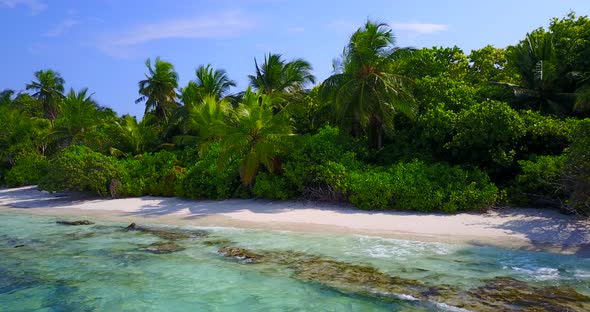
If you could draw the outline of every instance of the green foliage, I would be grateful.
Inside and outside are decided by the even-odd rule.
[[[42,155],[31,153],[17,157],[15,164],[8,172],[5,178],[5,182],[7,186],[13,187],[38,184],[40,180],[44,177],[47,172],[48,162]]]
[[[590,215],[590,119],[585,119],[579,123],[574,136],[573,141],[567,153],[565,173],[566,186],[571,193],[570,198],[567,205],[576,212],[585,215]]]
[[[345,163],[348,167],[355,168],[359,166],[359,162],[355,159],[358,153],[363,153],[363,149],[356,143],[340,133],[339,129],[331,126],[325,126],[313,135],[307,134],[303,136],[294,138],[293,148],[286,159],[283,165],[284,176],[295,186],[299,192],[305,192],[308,187],[315,187],[317,183],[326,184],[325,169],[326,164],[332,162],[340,164]]]
[[[514,204],[523,205],[547,205],[545,204],[559,205],[565,198],[567,194],[563,185],[563,176],[565,165],[566,155],[559,155],[557,156],[537,156],[530,160],[524,160],[518,161],[522,171],[515,179],[515,186],[511,191],[511,200]]]
[[[123,169],[116,159],[93,151],[87,147],[78,145],[71,145],[58,154],[55,158],[50,160],[47,173],[44,178],[40,181],[39,188],[45,190],[53,192],[58,191],[75,191],[86,192],[100,196],[108,196],[110,183],[114,179],[120,179],[123,174]]]
[[[410,91],[411,80],[400,74],[394,68],[395,53],[399,50],[395,45],[394,37],[391,30],[386,24],[367,21],[365,25],[357,30],[350,38],[349,44],[345,47],[342,58],[337,65],[335,74],[331,76],[323,82],[321,91],[324,97],[332,100],[337,121],[355,137],[359,137],[363,130],[368,136],[369,148],[382,148],[384,131],[392,131],[394,118],[400,112],[409,117],[414,117],[418,108]]]
[[[252,194],[256,197],[269,199],[273,199],[284,200],[292,198],[296,195],[295,188],[289,181],[289,180],[282,176],[276,175],[266,172],[261,172],[256,178],[254,185],[252,188]]]
[[[189,167],[185,175],[178,181],[176,189],[176,194],[181,197],[202,199],[226,199],[231,197],[240,184],[239,182],[238,165],[234,160],[230,164],[222,168],[218,167],[218,159],[221,153],[219,142],[211,145],[210,149],[204,153],[202,157],[193,166]]]
[[[372,168],[361,170],[354,170],[347,172],[344,167],[333,164],[329,167],[330,174],[326,180],[336,189],[345,194],[350,202],[357,207],[364,209],[401,209],[427,212],[438,211],[449,213],[464,210],[475,210],[488,207],[496,202],[499,198],[499,189],[490,182],[486,174],[478,170],[467,170],[440,163],[429,165],[419,161],[412,162],[401,162],[388,168]]]
[[[468,67],[468,61],[462,50],[456,46],[445,48],[441,47],[423,48],[409,52],[403,51],[396,51],[396,62],[392,65],[395,71],[405,76],[415,79],[427,76],[434,77],[443,76],[458,81],[463,80],[467,73]]]
[[[177,180],[181,179],[184,173],[184,168],[178,166],[178,161],[175,154],[167,151],[161,151],[156,153],[147,153],[134,158],[128,159],[123,161],[123,166],[125,170],[125,175],[121,181],[123,187],[121,191],[122,195],[139,196],[145,195],[160,196],[175,196],[175,187]]]
[[[441,106],[446,109],[456,111],[463,109],[466,109],[476,104],[476,89],[472,86],[464,82],[451,79],[447,77],[441,76],[433,77],[427,76],[416,80],[416,98],[421,104],[421,110]]]
[[[371,170],[367,171],[362,171],[350,172],[346,179],[346,183],[348,196],[348,200],[357,207],[363,209],[385,209],[391,207],[391,201],[394,195],[393,182],[389,173],[375,170]]]
[[[515,155],[514,142],[524,136],[526,132],[525,124],[519,116],[518,112],[509,107],[506,103],[492,101],[488,101],[473,106],[466,110],[461,111],[457,116],[457,120],[456,131],[451,141],[446,145],[458,160],[475,165],[487,165],[491,164],[502,167],[508,167],[512,165]]]

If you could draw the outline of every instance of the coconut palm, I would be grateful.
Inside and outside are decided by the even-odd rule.
[[[92,94],[88,94],[88,89],[85,88],[76,93],[72,88],[62,102],[60,114],[55,121],[55,129],[51,132],[50,137],[54,142],[58,142],[62,144],[83,144],[84,137],[92,133],[100,125],[104,123],[104,117],[111,115],[108,111],[101,107],[91,98]]]
[[[14,90],[6,89],[0,92],[0,106],[3,106],[11,104],[14,93],[15,93]]]
[[[303,90],[307,83],[315,83],[315,77],[311,74],[312,68],[309,62],[302,59],[298,59],[288,62],[282,59],[280,54],[269,54],[265,56],[264,63],[260,66],[255,58],[256,75],[249,75],[250,83],[253,88],[267,95],[274,95],[278,93],[290,93]]]
[[[64,86],[65,81],[60,75],[60,74],[52,70],[41,70],[34,73],[37,80],[26,85],[26,89],[36,91],[31,95],[38,99],[42,104],[45,118],[49,119],[52,123],[57,118],[61,99],[63,98]]]
[[[122,156],[128,153],[133,155],[137,155],[151,150],[157,144],[158,136],[158,128],[151,120],[150,122],[151,115],[147,115],[138,123],[135,116],[125,115],[121,119],[111,123],[110,131],[113,137],[112,144],[110,151],[113,156]]]
[[[251,185],[262,164],[268,171],[278,170],[276,158],[280,151],[281,140],[292,134],[293,130],[286,119],[284,113],[274,114],[271,105],[269,97],[261,94],[252,92],[248,90],[237,108],[232,111],[229,119],[215,128],[215,135],[219,137],[222,152],[219,159],[222,164],[227,163],[234,157],[240,159],[239,166],[241,182],[246,186]]]
[[[217,100],[221,99],[226,95],[230,88],[236,86],[236,82],[230,79],[224,69],[220,69],[214,70],[209,63],[208,65],[204,66],[202,65],[196,69],[196,85],[202,97],[204,97],[208,95],[212,96]]]
[[[207,95],[198,102],[183,106],[187,112],[187,117],[183,125],[183,129],[184,135],[175,137],[176,143],[200,143],[200,149],[203,151],[207,149],[209,143],[218,139],[217,128],[222,125],[231,110],[231,105],[224,99],[218,100],[212,95]]]
[[[341,59],[335,62],[335,73],[323,82],[321,91],[324,97],[332,99],[335,106],[335,116],[343,125],[348,127],[354,136],[360,135],[362,129],[368,132],[370,148],[380,148],[382,144],[383,131],[393,129],[393,122],[395,114],[400,112],[408,116],[415,116],[416,106],[412,96],[407,90],[407,86],[412,83],[409,79],[395,73],[391,70],[395,57],[395,52],[399,50],[395,45],[394,37],[391,30],[386,24],[367,21],[364,27],[360,28],[351,36],[349,44],[345,48]]]
[[[196,69],[196,81],[189,81],[186,87],[181,89],[180,97],[184,105],[177,108],[172,114],[171,119],[175,125],[179,125],[183,130],[194,130],[194,125],[187,125],[189,115],[199,110],[204,103],[218,102],[226,96],[230,87],[236,86],[236,83],[228,77],[225,71],[221,69],[215,70],[210,65],[202,66]],[[189,136],[181,135],[177,135],[176,139],[185,139]],[[228,101],[223,101],[224,106]]]
[[[553,34],[540,29],[531,33],[527,34],[526,38],[516,45],[508,48],[508,56],[511,63],[521,77],[521,83],[515,84],[500,82],[490,82],[494,84],[507,86],[513,89],[515,97],[514,105],[528,109],[533,108],[543,112],[562,115],[571,111],[575,101],[575,93],[566,91],[571,83],[570,74],[560,72],[559,62],[554,45]]]
[[[178,74],[175,72],[174,67],[170,62],[162,61],[159,57],[155,60],[153,68],[150,59],[147,59],[145,63],[148,70],[147,78],[139,82],[139,94],[141,95],[136,101],[136,103],[145,102],[145,114],[154,110],[158,123],[163,124],[167,123],[171,111],[179,105],[176,102],[177,95],[176,90],[178,86]]]

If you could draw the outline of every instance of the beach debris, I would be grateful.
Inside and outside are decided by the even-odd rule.
[[[91,225],[95,223],[88,220],[79,220],[73,221],[59,220],[55,222],[57,223],[55,224],[67,225],[74,226],[87,225]]]
[[[205,237],[208,235],[208,231],[198,230],[187,230],[176,228],[169,228],[151,227],[139,226],[135,223],[131,223],[123,230],[128,231],[138,231],[143,233],[147,233],[168,241],[175,241],[180,240],[193,239]]]
[[[184,250],[185,248],[172,241],[166,241],[162,242],[156,242],[149,245],[141,246],[138,250],[151,252],[157,254],[163,254],[176,252]]]

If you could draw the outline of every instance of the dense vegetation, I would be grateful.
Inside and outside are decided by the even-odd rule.
[[[316,200],[347,201],[362,209],[401,209],[450,212],[483,208],[499,204],[558,207],[584,214],[590,214],[590,118],[590,19],[572,13],[561,19],[552,19],[548,29],[535,29],[514,45],[504,48],[486,46],[467,55],[457,47],[438,47],[418,49],[398,48],[388,25],[368,22],[353,34],[336,64],[334,74],[316,86],[311,64],[302,59],[286,60],[279,54],[268,53],[262,62],[256,61],[247,91],[229,94],[235,84],[224,71],[207,65],[198,67],[193,80],[183,87],[178,85],[178,76],[173,65],[161,59],[147,60],[145,79],[140,81],[138,103],[145,104],[145,116],[139,121],[133,116],[117,116],[115,112],[96,103],[87,89],[66,91],[64,79],[54,70],[40,70],[25,88],[31,93],[0,92],[0,183],[9,186],[36,184],[48,191],[75,190],[112,197],[150,195],[221,199],[233,197],[283,199],[303,197]]]

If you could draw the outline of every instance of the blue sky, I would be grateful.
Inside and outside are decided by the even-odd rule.
[[[210,63],[217,68],[224,68],[232,79],[238,82],[237,91],[247,87],[247,75],[254,71],[254,58],[263,59],[265,52],[281,53],[286,59],[303,58],[310,62],[319,81],[328,77],[332,70],[332,60],[339,56],[351,33],[365,22],[368,18],[388,23],[394,30],[398,46],[424,47],[457,45],[466,52],[492,44],[500,48],[517,43],[528,32],[538,27],[547,27],[552,17],[564,17],[571,9],[579,15],[587,15],[590,8],[587,0],[489,1],[437,0],[391,1],[337,1],[244,0],[240,1],[220,0],[184,1],[174,0],[83,0],[0,0],[0,13],[1,59],[0,90],[7,88],[19,91],[32,80],[34,71],[49,68],[59,71],[66,81],[66,89],[88,87],[97,101],[102,105],[111,107],[121,114],[143,115],[143,105],[133,103],[137,96],[137,82],[144,78],[146,59],[158,56],[173,63],[180,77],[181,87],[194,77],[194,71],[197,66]]]

